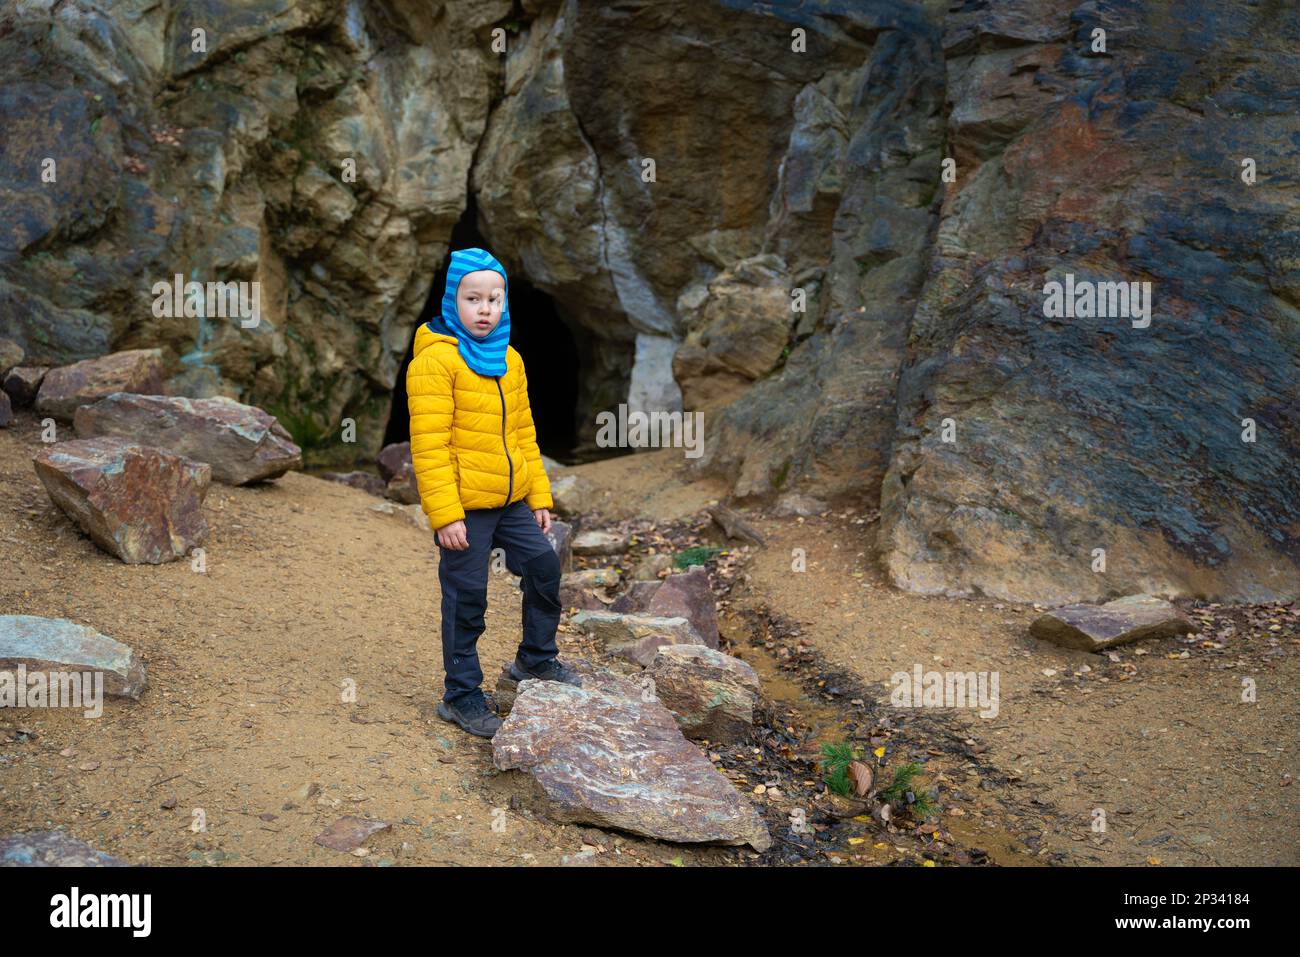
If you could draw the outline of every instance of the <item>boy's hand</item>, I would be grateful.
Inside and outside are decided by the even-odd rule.
[[[444,526],[437,530],[436,535],[437,540],[442,547],[454,550],[464,550],[468,548],[467,533],[466,526],[463,520],[458,520]]]
[[[551,517],[548,509],[542,508],[533,510],[534,517],[544,534],[549,532],[551,525]]]

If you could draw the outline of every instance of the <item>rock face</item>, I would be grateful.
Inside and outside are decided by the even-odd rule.
[[[43,377],[35,402],[36,412],[71,421],[78,407],[101,399],[115,392],[143,393],[149,396],[163,391],[163,365],[160,349],[124,351],[51,369]]]
[[[1076,604],[1055,609],[1035,620],[1030,627],[1031,635],[1066,647],[1097,651],[1116,645],[1149,638],[1169,637],[1188,633],[1194,629],[1189,619],[1171,603],[1148,595],[1134,595],[1100,605]]]
[[[757,811],[680,732],[672,715],[658,702],[554,682],[529,680],[521,683],[510,714],[492,740],[494,764],[502,770],[521,769],[530,774],[548,800],[547,815],[558,820],[609,827],[652,838],[683,843],[747,844],[762,852],[772,841]]]
[[[913,591],[1064,603],[1138,591],[1255,599],[1300,597],[1300,399],[1293,388],[1300,290],[1291,148],[1300,128],[1292,82],[1300,12],[1290,3],[1187,4],[1185,0],[937,2],[665,3],[623,18],[596,0],[329,3],[297,0],[145,7],[67,0],[11,4],[0,32],[0,330],[36,365],[62,365],[123,349],[159,347],[169,394],[231,397],[276,414],[312,463],[355,464],[380,452],[412,332],[472,194],[475,226],[512,275],[551,297],[579,355],[579,451],[595,449],[598,411],[709,411],[707,441],[687,466],[726,477],[736,497],[765,500],[790,492],[880,504],[879,552],[895,583]],[[1074,282],[1152,283],[1150,324],[1108,310],[1048,315],[1046,288]],[[256,323],[229,315],[218,282],[260,303]],[[483,40],[502,26],[506,51]]]
[[[199,399],[136,394],[121,392],[76,409],[74,426],[79,437],[113,436],[162,449],[211,466],[213,479],[226,484],[239,485],[277,477],[302,466],[301,450],[273,415],[226,397]]]
[[[146,684],[146,667],[130,647],[89,627],[66,620],[24,615],[0,615],[0,671],[11,671],[22,664],[29,671],[102,672],[104,694],[138,699]]]
[[[33,460],[36,471],[52,500],[103,549],[130,564],[144,563],[157,564],[182,557],[205,539],[209,528],[201,510],[211,479],[211,466],[118,438],[106,437],[58,442],[42,450]]]
[[[760,691],[759,679],[751,666],[741,660],[701,645],[667,645],[659,648],[646,674],[654,681],[654,693],[674,715],[683,733],[690,738],[721,742],[743,741],[752,729],[753,715]]]
[[[653,660],[658,648],[666,644],[703,644],[703,640],[685,617],[657,617],[648,615],[626,614],[609,611],[581,611],[571,617],[570,622],[601,642],[605,651],[647,667]]]
[[[34,831],[8,835],[0,839],[0,867],[118,867],[129,866],[125,861],[95,849],[84,842],[61,831]]]
[[[898,425],[882,498],[881,549],[896,584],[923,593],[985,595],[1053,604],[1138,592],[1264,600],[1300,595],[1300,395],[1293,385],[1300,346],[1300,239],[1291,145],[1300,131],[1290,54],[1300,36],[1300,10],[1238,4],[1212,8],[1157,0],[1108,5],[1016,0],[955,11],[944,19],[949,146],[958,181],[943,188],[941,223],[911,326],[909,353],[898,387]],[[1150,283],[1150,318],[1125,315],[1116,289],[1102,292],[1101,310],[1083,298],[1106,282]],[[1048,316],[1048,283],[1076,287],[1079,309]],[[1207,29],[1233,40],[1207,48],[1197,35]],[[1104,28],[1112,49],[1094,53],[1090,36]],[[1259,171],[1253,185],[1242,180],[1248,157]],[[1242,442],[1247,418],[1255,422],[1255,442]],[[1094,571],[1097,548],[1105,549],[1105,571]],[[1123,44],[1136,31],[1152,40]]]

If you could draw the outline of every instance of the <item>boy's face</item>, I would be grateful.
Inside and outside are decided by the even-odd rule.
[[[457,294],[457,305],[460,322],[475,337],[481,338],[491,333],[500,322],[505,301],[505,283],[503,277],[494,270],[480,270],[468,273],[461,279]]]

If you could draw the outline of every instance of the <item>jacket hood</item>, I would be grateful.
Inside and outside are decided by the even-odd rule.
[[[506,356],[510,333],[509,286],[506,271],[497,259],[480,247],[452,251],[440,314],[427,322],[417,335],[416,353],[431,341],[444,337],[455,341],[460,354],[470,368],[481,375],[492,376],[504,375],[507,369]],[[461,323],[455,302],[461,280],[467,273],[488,269],[499,273],[505,283],[505,300],[500,321],[488,336],[481,338],[474,336]],[[422,337],[427,339],[423,345],[417,340]],[[423,337],[426,330],[434,336]]]

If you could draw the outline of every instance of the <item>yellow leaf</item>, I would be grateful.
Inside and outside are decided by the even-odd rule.
[[[934,861],[927,859],[923,863],[923,867],[932,867],[936,866]]]
[[[883,758],[885,751],[885,746],[880,746],[873,751],[873,754],[878,758]]]
[[[865,843],[865,838],[858,837],[848,838],[848,843],[851,845],[859,845]]]

